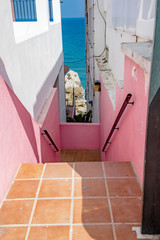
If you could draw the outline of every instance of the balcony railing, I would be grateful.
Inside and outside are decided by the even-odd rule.
[[[119,130],[119,127],[117,126],[119,122],[119,121],[121,118],[128,104],[132,104],[133,106],[134,102],[130,102],[130,100],[132,96],[132,94],[128,94],[125,99],[123,104],[119,112],[113,125],[106,141],[102,150],[104,152],[106,152],[106,148],[108,144],[111,144],[111,141],[110,140],[115,130]]]

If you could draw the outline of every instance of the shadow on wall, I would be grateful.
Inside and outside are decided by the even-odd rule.
[[[51,162],[55,161],[54,162],[60,161],[60,136],[59,117],[59,113],[58,96],[58,92],[56,88],[52,88],[52,90],[41,112],[41,114],[38,120],[38,123],[40,128],[41,134],[45,128],[52,139],[54,143],[55,143],[59,150],[59,152],[55,152],[55,148],[52,146],[50,141],[47,137],[46,135],[41,135],[40,139],[41,143],[41,148],[40,146],[41,151],[42,161],[44,163]]]
[[[40,162],[45,163],[49,162],[60,161],[60,148],[59,127],[59,119],[58,98],[56,89],[55,91],[55,95],[54,95],[52,103],[51,103],[42,126],[40,127],[31,116],[27,111],[22,104],[15,95],[9,88],[6,83],[6,86],[9,93],[19,118],[17,121],[20,120],[22,125],[21,132],[25,131],[25,133],[29,142],[31,147],[32,148],[27,150],[31,152],[33,151],[34,155],[34,159],[32,156],[32,159],[28,159],[28,162],[36,161],[38,163]],[[47,129],[52,137],[53,141],[55,141],[58,147],[59,151],[59,152],[56,153],[54,147],[50,146],[50,142],[41,134],[43,129]],[[21,148],[25,148],[26,140],[26,138],[24,141],[24,137],[21,141],[21,133],[19,137],[19,141],[21,144]],[[18,125],[19,129],[21,126]],[[23,161],[22,158],[21,161]]]
[[[6,92],[4,99],[11,107],[11,112],[5,111],[6,117],[8,120],[10,117],[10,113],[12,116],[12,121],[10,125],[12,132],[7,132],[7,137],[11,139],[19,138],[16,148],[21,152],[28,152],[28,158],[27,162],[44,162],[42,163],[48,162],[59,161],[60,157],[60,153],[55,153],[53,147],[49,145],[48,139],[41,135],[43,129],[47,129],[51,135],[53,140],[58,139],[57,143],[60,150],[59,129],[59,122],[58,99],[56,89],[55,92],[55,96],[53,96],[53,100],[47,114],[46,115],[45,120],[40,129],[40,127],[23,105],[14,93],[13,89],[4,64],[1,58],[0,61],[0,76],[2,76],[2,82],[4,87],[4,91]],[[20,162],[26,162],[26,156],[22,159],[20,159]],[[49,75],[48,79],[52,79],[53,72]],[[42,88],[40,94],[45,91],[45,88]],[[18,159],[23,157],[17,156]],[[14,156],[16,151],[14,151],[13,154]],[[29,140],[29,146],[27,145]],[[15,109],[16,111],[17,114],[15,114]]]
[[[0,74],[4,80],[5,82],[6,88],[12,100],[12,103],[14,107],[23,126],[23,128],[32,148],[33,151],[37,162],[39,162],[39,157],[37,145],[36,141],[35,132],[33,125],[33,119],[16,96],[13,91],[13,88],[8,75],[4,64],[1,58],[0,59]],[[17,116],[12,116],[13,120],[14,121]],[[19,130],[17,129],[13,129],[13,132],[17,130]],[[8,101],[8,99],[4,99],[4,101]],[[6,115],[10,113],[6,111]],[[15,138],[13,136],[7,136],[11,138],[11,137]],[[15,136],[17,135],[19,134],[15,134]],[[21,144],[24,145],[24,143]],[[23,161],[22,158],[21,161]],[[18,127],[20,128],[20,126]],[[22,129],[19,129],[20,130]]]
[[[62,56],[61,54],[57,62],[49,74],[46,78],[41,88],[36,97],[36,101],[33,107],[33,108],[34,119],[38,120],[36,119],[39,117],[40,111],[42,108],[46,99],[47,99],[49,95],[51,90],[55,83],[60,70],[62,65],[62,64],[61,60]]]
[[[55,154],[53,149],[41,134],[41,130],[40,127],[25,108],[8,85],[6,82],[10,83],[9,78],[6,71],[3,62],[1,61],[1,69],[4,80],[2,77],[0,71],[0,117],[0,143],[1,147],[0,162],[1,167],[0,180],[0,201],[3,199],[9,187],[18,168],[21,163],[31,163],[48,162],[52,162],[60,160],[60,152]],[[53,110],[49,112],[45,123],[43,127],[49,130],[53,139],[54,139],[56,132],[56,139],[59,138],[59,128],[56,126],[59,126],[58,110],[56,112],[54,108],[58,109],[58,100],[57,93],[52,102],[51,109]],[[54,119],[56,119],[56,125],[53,123]],[[60,141],[55,141],[59,143],[58,147],[60,148]]]
[[[7,73],[6,70],[4,63],[0,57],[0,74],[5,81],[7,83],[11,90],[12,89],[13,91],[13,88]]]
[[[8,91],[10,91],[10,95],[12,99],[14,105],[20,120],[23,126],[23,130],[24,128],[28,141],[29,139],[30,144],[35,156],[37,163],[39,163],[40,162],[38,150],[37,141],[35,134],[35,130],[33,124],[34,118],[33,120],[30,114],[29,114],[17,97],[11,92],[8,86],[7,85]],[[26,143],[22,143],[22,145],[24,144]]]

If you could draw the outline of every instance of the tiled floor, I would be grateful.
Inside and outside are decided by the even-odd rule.
[[[61,161],[64,162],[94,162],[101,161],[100,158],[100,151],[98,150],[61,150]]]
[[[93,240],[137,240],[136,233],[132,231],[132,227],[139,227],[141,220],[141,192],[138,181],[130,163],[96,162],[69,163],[37,164],[25,164],[21,165],[20,169],[0,210],[0,240]]]

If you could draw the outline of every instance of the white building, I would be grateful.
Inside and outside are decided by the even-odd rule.
[[[107,84],[107,80],[112,90],[109,92],[114,107],[115,103],[115,82],[118,82],[119,86],[123,89],[124,61],[124,55],[121,51],[121,43],[126,42],[134,42],[149,41],[153,39],[155,15],[155,0],[85,0],[86,8],[85,12],[86,20],[86,38],[87,76],[86,92],[87,100],[93,102],[93,122],[99,122],[99,103],[98,101],[99,97],[97,92],[94,92],[94,82],[99,79],[99,69],[101,72],[102,76],[104,70],[105,72],[103,81]],[[104,65],[107,61],[107,69]],[[91,104],[88,104],[88,108],[91,108]],[[98,60],[98,66],[97,63],[97,58]]]
[[[0,0],[0,74],[8,84],[32,116],[37,119],[46,100],[54,86],[59,88],[60,121],[65,121],[65,106],[64,75],[63,58],[61,25],[60,2],[59,0],[43,0],[25,1],[17,0],[9,1]]]

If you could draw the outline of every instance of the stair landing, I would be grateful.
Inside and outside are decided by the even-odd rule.
[[[80,150],[74,149],[76,150],[61,150],[61,161],[64,162],[99,162],[101,161],[100,156],[100,151],[98,150]]]
[[[0,239],[3,240],[79,240],[137,240],[135,231],[132,231],[132,227],[139,227],[141,222],[141,211],[142,195],[138,180],[135,174],[131,163],[127,162],[83,162],[79,163],[59,163],[37,164],[22,164],[6,197],[0,209]]]

